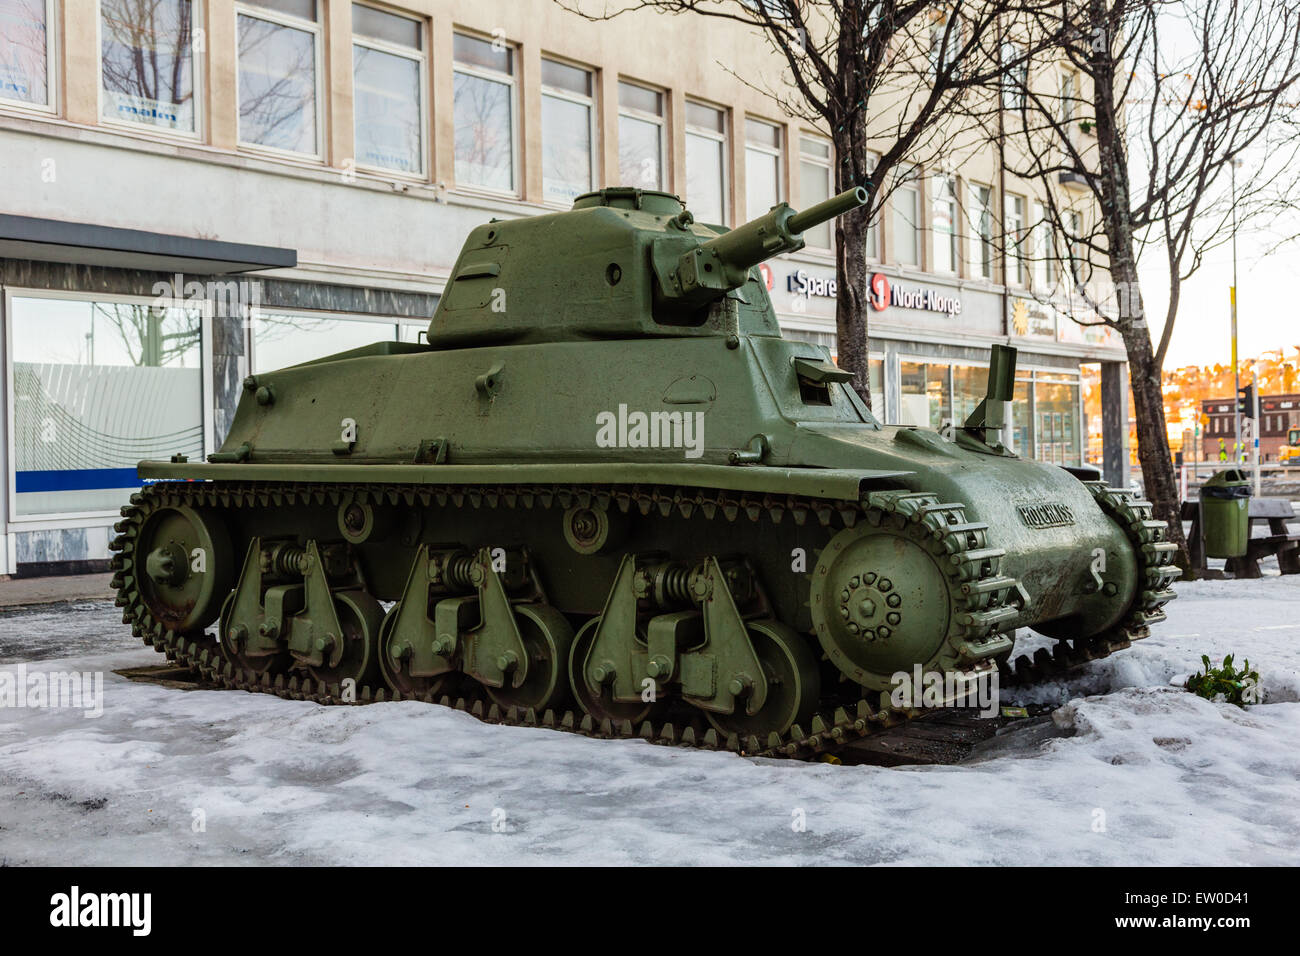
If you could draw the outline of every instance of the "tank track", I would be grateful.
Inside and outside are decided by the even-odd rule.
[[[1000,660],[1001,683],[1006,686],[1024,685],[1053,679],[1086,664],[1130,647],[1133,642],[1148,637],[1150,625],[1166,620],[1164,606],[1177,595],[1169,586],[1182,572],[1175,564],[1176,544],[1167,541],[1167,525],[1153,518],[1153,504],[1137,498],[1133,492],[1112,488],[1103,482],[1085,482],[1102,510],[1124,530],[1138,558],[1139,590],[1136,598],[1123,620],[1105,633],[1088,638],[1059,640],[1051,650],[1040,648],[1032,658],[1023,654],[1013,662]]]
[[[888,730],[926,711],[893,706],[887,693],[816,714],[805,728],[795,725],[784,734],[757,736],[720,735],[702,720],[672,723],[596,721],[575,706],[561,713],[504,708],[470,689],[458,697],[407,696],[383,686],[357,688],[355,699],[345,699],[338,686],[321,686],[308,678],[261,675],[236,667],[211,636],[178,633],[153,617],[139,594],[133,541],[147,516],[156,509],[182,505],[211,508],[280,507],[301,504],[336,504],[348,493],[376,503],[436,504],[477,508],[568,508],[571,504],[607,506],[688,517],[696,510],[731,521],[792,520],[802,525],[811,518],[824,526],[852,527],[857,521],[914,523],[937,557],[947,558],[955,615],[963,631],[954,648],[963,659],[976,660],[982,647],[999,638],[999,627],[1019,613],[1013,602],[1018,582],[998,573],[1002,550],[987,547],[987,525],[965,520],[963,505],[941,502],[934,494],[888,491],[871,493],[861,503],[776,495],[751,496],[684,487],[458,486],[242,482],[220,483],[170,481],[148,484],[123,507],[110,548],[116,601],[134,634],[178,665],[189,667],[213,686],[333,705],[417,699],[459,709],[489,723],[554,729],[596,738],[628,738],[757,756],[818,760],[861,738]],[[1154,528],[1145,532],[1156,544]]]

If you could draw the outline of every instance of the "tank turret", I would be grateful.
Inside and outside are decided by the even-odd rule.
[[[456,347],[498,341],[536,342],[725,333],[780,335],[762,283],[752,269],[763,260],[804,247],[801,232],[867,203],[867,190],[857,187],[799,213],[783,202],[755,220],[728,231],[697,222],[677,197],[662,192],[613,186],[578,197],[571,212],[488,223],[470,232],[427,333],[434,347]],[[725,319],[727,294],[733,293],[730,319]]]

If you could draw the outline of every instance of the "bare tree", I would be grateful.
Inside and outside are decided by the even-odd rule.
[[[1236,230],[1294,201],[1299,140],[1286,116],[1300,85],[1300,10],[1289,0],[1067,0],[1051,11],[1034,10],[1029,30],[1055,39],[1038,50],[1055,49],[1054,58],[1032,57],[1029,69],[1003,76],[1004,105],[1013,104],[1010,116],[998,118],[998,135],[1008,140],[1004,161],[1010,174],[1044,184],[1044,222],[1052,236],[1047,248],[1032,253],[1056,261],[1073,283],[1072,295],[1090,316],[1076,321],[1115,329],[1127,352],[1145,491],[1181,549],[1180,565],[1188,565],[1162,398],[1161,371],[1177,318],[1181,283],[1198,269],[1208,251],[1230,240]],[[1153,343],[1144,307],[1138,262],[1145,250],[1163,257],[1171,285],[1160,342]]]
[[[1000,4],[962,0],[937,4],[929,0],[568,0],[556,0],[562,7],[592,20],[606,20],[634,11],[686,14],[735,22],[753,28],[773,49],[784,68],[780,87],[741,77],[741,81],[767,95],[786,113],[824,129],[832,140],[836,156],[835,179],[837,192],[866,185],[870,198],[868,207],[838,218],[835,229],[837,286],[836,321],[838,362],[854,375],[853,387],[869,405],[867,237],[894,189],[914,178],[916,167],[942,168],[963,146],[963,130],[952,124],[958,101],[985,95],[1008,64],[1000,62]],[[1021,9],[1046,13],[1059,0],[1026,0]]]

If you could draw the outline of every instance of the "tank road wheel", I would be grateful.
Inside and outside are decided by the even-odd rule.
[[[383,677],[389,687],[406,695],[424,696],[431,693],[435,698],[452,692],[458,672],[454,671],[432,676],[414,676],[408,673],[406,661],[395,662],[391,655],[392,634],[402,602],[396,602],[387,613],[379,630],[379,663]]]
[[[599,693],[592,692],[585,679],[584,670],[587,656],[593,643],[601,619],[599,615],[587,622],[575,636],[568,663],[568,675],[573,694],[583,710],[597,721],[607,719],[616,722],[627,720],[636,725],[648,718],[654,708],[654,703],[630,702],[618,702],[613,700],[608,686],[602,687]]]
[[[223,604],[219,624],[221,637],[220,646],[227,659],[236,667],[257,675],[266,674],[273,676],[284,673],[292,662],[291,656],[285,651],[267,655],[249,655],[245,653],[244,645],[232,638],[232,627],[237,625],[231,620],[237,594],[233,592],[228,595]]]
[[[573,639],[572,627],[562,613],[548,605],[519,604],[514,607],[521,637],[528,656],[528,672],[523,684],[514,688],[508,679],[505,687],[484,687],[491,699],[501,707],[531,708],[540,713],[547,709],[558,709],[568,697],[567,664]]]
[[[767,700],[757,713],[751,715],[746,712],[743,698],[738,699],[736,711],[732,714],[706,713],[711,724],[722,734],[755,735],[761,739],[773,732],[783,734],[797,723],[806,727],[816,709],[820,696],[820,670],[818,658],[807,640],[792,629],[776,621],[750,622],[748,629],[756,653],[768,680]]]
[[[224,525],[213,514],[182,505],[159,508],[145,518],[135,545],[135,552],[144,572],[137,577],[140,598],[155,621],[179,634],[200,631],[219,617],[224,598],[233,586],[235,574],[234,556],[229,535]]]
[[[367,592],[353,589],[339,591],[334,594],[335,609],[343,634],[344,652],[337,666],[308,666],[307,670],[312,678],[328,686],[337,685],[348,679],[355,681],[357,690],[363,687],[376,685],[379,680],[378,645],[384,614],[382,606]]]

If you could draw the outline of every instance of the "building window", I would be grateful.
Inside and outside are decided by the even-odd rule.
[[[800,206],[805,209],[828,198],[833,194],[832,144],[826,140],[804,134],[800,138]],[[808,245],[820,249],[829,249],[833,247],[833,226],[830,221],[804,231],[803,238]]]
[[[421,175],[424,170],[424,122],[425,56],[423,52],[423,27],[419,21],[355,4],[352,8],[353,46],[355,157],[358,166]]]
[[[1011,284],[1025,285],[1024,233],[1025,229],[1025,202],[1024,197],[1008,194],[1005,203],[1005,226],[1004,247],[1006,251],[1006,262],[1007,282]]]
[[[747,118],[745,122],[746,146],[746,199],[747,219],[751,220],[763,215],[782,200],[781,178],[782,160],[782,147],[781,128],[777,125],[754,119]]]
[[[1034,202],[1033,246],[1034,266],[1034,283],[1040,292],[1050,292],[1056,280],[1057,271],[1056,266],[1057,250],[1055,233],[1049,220],[1049,210],[1043,203]]]
[[[992,280],[993,276],[993,218],[991,204],[992,191],[990,186],[972,183],[969,190],[969,208],[967,216],[969,227],[971,276]]]
[[[664,188],[664,95],[660,92],[620,80],[618,85],[619,105],[618,133],[619,137],[619,168],[621,185],[659,190]]]
[[[937,175],[932,178],[932,200],[931,229],[933,238],[934,256],[933,267],[935,271],[956,273],[958,265],[958,240],[956,227],[958,208],[955,177],[948,175]]]
[[[1082,281],[1083,269],[1082,259],[1086,251],[1083,247],[1081,241],[1082,220],[1079,211],[1070,210],[1065,213],[1069,232],[1067,239],[1067,254],[1069,258],[1069,271],[1072,281],[1076,286]]]
[[[919,186],[913,174],[909,174],[904,182],[897,187],[892,198],[894,215],[893,219],[894,259],[897,264],[915,266],[920,265],[920,235],[921,231],[920,194]]]
[[[116,512],[126,490],[139,487],[136,464],[143,459],[165,459],[179,452],[201,461],[204,451],[200,309],[163,306],[144,300],[96,301],[13,294],[6,309],[11,337],[14,518]]]
[[[14,102],[22,105],[46,107],[52,106],[52,19],[53,0],[0,0],[0,101]]]
[[[882,211],[878,209],[868,225],[866,237],[866,258],[873,260],[880,261],[883,257],[880,246],[880,231],[877,227]],[[868,151],[864,158],[864,163],[868,176],[872,177],[881,157],[878,153]],[[871,191],[874,199],[875,188],[873,184]]]
[[[516,190],[514,50],[510,47],[457,33],[454,38],[454,60],[455,177],[457,184],[510,193]]]
[[[239,139],[244,144],[316,156],[320,155],[319,133],[320,31],[315,0],[263,0],[254,7],[237,7]]]
[[[549,59],[543,59],[541,65],[542,97],[543,201],[569,206],[576,197],[594,189],[594,158],[595,142],[593,80],[591,71]]]
[[[932,12],[929,42],[929,73],[932,78],[937,77],[941,71],[946,71],[951,69],[960,53],[962,42],[962,22],[960,16],[954,17],[947,12],[937,8]]]
[[[189,0],[101,0],[101,111],[102,119],[190,133],[196,131],[196,103],[192,48],[193,3]]]
[[[687,100],[685,109],[686,185],[686,200],[696,220],[707,224],[726,224],[726,113],[721,109]]]
[[[252,323],[253,341],[252,370],[255,374],[268,372],[372,344],[392,341],[419,342],[419,333],[427,329],[428,320],[366,317],[339,317],[298,313],[259,311]]]
[[[1059,78],[1059,120],[1063,126],[1068,124],[1073,117],[1075,109],[1076,93],[1075,76],[1072,71],[1061,71]]]
[[[1005,77],[1002,94],[1002,105],[1005,110],[1020,112],[1026,105],[1026,90],[1028,75],[1028,61],[1024,59],[1026,52],[1024,47],[1006,41],[1001,47],[1002,62],[1004,66],[1003,72]]]

